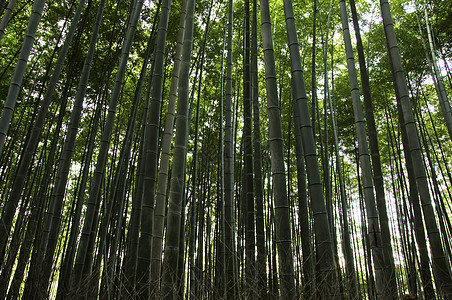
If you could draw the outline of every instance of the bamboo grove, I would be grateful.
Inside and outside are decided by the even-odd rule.
[[[95,0],[0,0],[0,299],[452,299],[452,174],[452,112],[450,107],[452,48],[451,1],[283,0],[133,0],[129,1]]]

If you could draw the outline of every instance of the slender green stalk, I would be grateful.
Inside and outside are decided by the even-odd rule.
[[[440,70],[438,66],[438,62],[436,57],[431,28],[430,28],[428,11],[426,5],[424,9],[425,13],[425,18],[427,33],[432,61],[433,69],[437,84],[439,93],[438,94],[440,105],[441,110],[443,115],[450,138],[452,139],[452,110],[451,110],[449,98],[446,91],[443,78]]]
[[[359,24],[355,4],[355,0],[350,0],[350,4],[357,43],[357,50],[360,69],[360,73],[364,102],[367,130],[368,130],[369,144],[372,166],[376,200],[378,210],[383,246],[384,255],[388,263],[386,267],[387,276],[389,276],[389,283],[393,293],[397,288],[396,281],[395,266],[391,241],[391,233],[389,227],[388,213],[386,207],[385,191],[382,172],[378,139],[371,94],[369,78],[365,61],[364,48],[362,42]]]
[[[263,49],[264,54],[267,100],[267,108],[269,119],[269,134],[271,158],[271,166],[273,185],[273,189],[275,212],[275,221],[276,244],[278,248],[279,267],[280,269],[279,274],[281,285],[280,291],[283,299],[296,299],[296,291],[294,281],[294,270],[291,240],[290,219],[290,210],[286,191],[284,157],[282,133],[281,113],[278,98],[276,78],[276,73],[269,5],[267,0],[260,0]]]
[[[426,228],[430,244],[433,271],[438,287],[442,296],[447,298],[452,296],[452,281],[450,263],[446,258],[442,244],[440,233],[437,227],[429,190],[426,171],[419,143],[419,138],[413,114],[407,85],[404,71],[401,62],[400,54],[398,48],[388,0],[380,0],[380,4],[387,44],[389,58],[393,75],[394,86],[397,98],[400,103],[403,117],[403,122],[406,127],[408,144],[414,168],[415,175],[422,206]]]
[[[176,129],[175,142],[173,159],[170,194],[168,201],[167,228],[165,243],[165,253],[163,263],[163,272],[161,290],[160,296],[164,299],[173,299],[178,293],[177,278],[178,262],[179,251],[179,240],[185,238],[180,235],[181,214],[183,199],[183,190],[185,182],[188,135],[188,127],[189,121],[188,116],[189,76],[191,56],[193,41],[194,14],[195,0],[188,0],[182,56],[180,73],[178,101],[177,106]]]
[[[247,297],[255,297],[257,293],[255,280],[256,276],[255,251],[255,229],[254,196],[253,161],[252,128],[252,107],[251,80],[250,37],[250,0],[245,0],[244,39],[243,70],[243,107],[244,121],[242,138],[244,142],[244,160],[245,184],[245,211],[245,251],[246,255],[245,266],[245,277],[246,293]]]
[[[314,136],[315,139],[316,133],[316,112],[318,108],[317,90],[316,69],[316,42],[317,12],[317,0],[314,0],[313,5],[313,9],[312,13],[313,19],[312,39],[311,70],[311,96],[312,104],[311,108],[312,120],[311,122]]]
[[[377,298],[393,299],[397,298],[397,289],[389,285],[390,282],[385,269],[388,263],[385,259],[382,246],[381,235],[378,212],[376,206],[370,159],[366,137],[366,132],[357,76],[348,22],[348,17],[345,4],[345,0],[340,0],[340,5],[343,35],[344,39],[348,70],[351,92],[358,145],[359,163],[362,173],[362,181],[366,211],[368,232],[374,265],[377,293]]]
[[[142,0],[138,0],[137,5],[132,18],[131,23],[128,27],[116,76],[115,83],[109,106],[104,128],[102,134],[100,149],[98,154],[98,158],[95,171],[93,177],[85,216],[85,220],[78,248],[74,270],[72,286],[74,288],[78,286],[82,281],[82,275],[88,276],[91,270],[92,262],[92,247],[94,246],[90,241],[90,234],[96,235],[97,226],[92,233],[95,216],[97,215],[100,199],[101,183],[105,173],[105,169],[113,128],[116,110],[126,69],[126,65],[136,30],[143,2]],[[85,267],[86,272],[83,271]]]
[[[0,43],[1,41],[3,36],[5,32],[6,27],[10,19],[12,12],[17,1],[18,0],[10,0],[7,7],[6,8],[1,21],[0,24]]]
[[[263,208],[263,191],[261,147],[261,138],[259,113],[258,61],[258,55],[257,51],[258,37],[257,28],[258,16],[257,12],[258,8],[257,4],[257,0],[253,0],[251,47],[251,91],[253,114],[253,133],[254,173],[255,175],[254,180],[256,220],[256,235],[257,253],[256,268],[257,284],[256,288],[258,292],[259,297],[266,295],[267,286],[265,237],[264,229]]]
[[[314,136],[311,124],[302,67],[294,14],[291,0],[284,0],[284,10],[291,64],[292,92],[296,114],[300,115],[300,127],[296,129],[301,131],[307,172],[309,190],[311,198],[311,206],[314,218],[314,229],[316,253],[316,268],[319,273],[318,291],[321,297],[328,297],[333,298],[338,297],[338,282],[335,274],[336,270],[334,256],[332,238],[325,203],[322,185],[316,151]]]
[[[133,135],[136,129],[138,109],[140,103],[143,85],[152,47],[153,36],[154,30],[150,35],[143,64],[141,69],[140,76],[136,87],[131,111],[126,132],[120,152],[120,156],[114,172],[114,177],[108,202],[109,207],[103,215],[103,221],[110,222],[111,228],[110,239],[111,239],[109,248],[110,254],[108,258],[108,262],[104,265],[101,287],[101,298],[106,288],[108,293],[110,292],[109,287],[113,284],[114,268],[116,259],[117,247],[119,240],[123,212],[122,211],[125,200],[125,190],[127,178],[128,168],[133,140]],[[98,248],[102,250],[106,240],[107,230],[108,226],[101,226],[99,236]],[[94,276],[98,276],[99,272],[97,271],[101,264],[102,255],[98,255],[96,259]],[[151,68],[150,81],[153,76],[153,68]],[[147,97],[145,105],[147,107],[150,99]],[[115,205],[116,212],[112,212],[112,205]]]
[[[50,239],[49,238],[52,227],[52,213],[55,207],[55,202],[50,201],[46,201],[47,188],[53,179],[51,175],[56,167],[55,163],[58,156],[58,151],[57,146],[60,142],[60,134],[65,114],[68,98],[68,92],[72,85],[71,73],[69,71],[61,99],[58,118],[55,123],[55,127],[51,144],[47,154],[47,162],[44,173],[43,179],[40,184],[42,188],[37,197],[39,201],[43,201],[44,206],[48,206],[47,211],[42,219],[45,220],[44,226],[40,228],[38,243],[36,243],[37,249],[31,260],[24,292],[23,291],[24,298],[41,297],[48,297],[47,285],[50,278],[46,278],[53,268],[53,259],[49,262],[45,261],[46,257],[46,250],[51,251],[52,244],[49,246]]]
[[[168,23],[171,5],[171,0],[163,0],[161,6],[161,10],[155,47],[153,75],[151,93],[151,98],[145,138],[145,157],[144,188],[143,192],[140,237],[138,253],[137,275],[138,283],[137,289],[141,298],[148,298],[151,294],[152,287],[148,284],[150,276],[151,252],[148,250],[152,249],[152,236],[154,224],[154,211],[155,191],[157,179],[158,150],[160,110],[160,105],[162,98],[162,89],[163,81],[165,48]]]
[[[99,102],[95,110],[93,119],[90,123],[91,127],[88,141],[85,150],[85,157],[83,166],[81,170],[80,178],[80,183],[78,187],[78,190],[75,194],[76,202],[72,219],[69,239],[67,249],[60,269],[59,280],[56,299],[64,299],[69,291],[70,279],[72,271],[72,264],[74,260],[76,240],[78,233],[82,209],[82,204],[84,197],[86,184],[88,180],[89,165],[91,161],[94,150],[94,140],[96,135],[100,117],[100,107]]]
[[[135,297],[136,279],[136,272],[138,264],[139,239],[142,214],[142,206],[144,186],[145,152],[146,122],[149,117],[150,90],[152,85],[154,72],[154,64],[152,64],[151,70],[148,81],[148,88],[141,121],[141,132],[138,163],[135,188],[132,205],[132,213],[129,225],[130,229],[127,236],[127,249],[125,261],[126,269],[125,274],[127,278],[127,285],[126,289]],[[154,48],[154,44],[155,30],[161,4],[160,0],[154,17],[153,28],[148,40],[144,62],[141,69],[139,81],[135,90],[134,105],[142,96],[142,92],[150,58]],[[136,131],[133,128],[132,132]],[[150,263],[147,263],[148,268]],[[133,122],[139,122],[138,120]]]
[[[45,2],[45,0],[35,0],[33,4],[32,10],[18,59],[8,92],[4,105],[0,119],[0,155],[3,151],[3,148],[16,102],[21,88],[23,78],[27,64],[29,55],[31,51]],[[0,250],[4,247],[3,239],[8,236],[9,229],[7,222],[1,222],[0,231]]]
[[[226,73],[226,85],[225,98],[224,115],[225,119],[224,136],[224,201],[225,239],[226,252],[225,254],[226,282],[226,297],[230,299],[235,298],[236,283],[234,269],[234,258],[235,254],[234,247],[234,210],[233,206],[234,196],[234,166],[233,155],[234,151],[233,147],[232,130],[232,83],[232,55],[233,21],[233,0],[228,0],[228,7],[227,42]]]
[[[125,285],[123,292],[125,296],[136,295],[136,275],[139,240],[140,229],[141,221],[142,195],[144,187],[143,185],[144,169],[144,142],[146,123],[148,113],[149,103],[145,101],[145,104],[141,119],[140,142],[139,151],[137,162],[135,184],[135,188],[132,200],[132,209],[127,236],[127,241],[126,254],[124,259],[125,269]]]
[[[348,294],[351,299],[358,298],[357,282],[355,269],[354,258],[350,233],[350,223],[348,209],[348,204],[344,179],[342,169],[341,159],[339,151],[339,142],[337,124],[336,116],[337,112],[332,102],[332,95],[328,92],[327,98],[330,109],[331,121],[334,143],[336,165],[337,179],[339,182],[340,198],[342,215],[343,233],[343,240],[342,244],[345,260],[345,273],[346,271],[345,283],[347,287]],[[325,75],[326,73],[327,55],[328,47],[325,47],[324,55],[325,63]],[[325,77],[325,85],[327,90],[329,91],[329,82],[327,74]]]
[[[181,12],[179,19],[179,25],[173,71],[169,95],[167,112],[161,144],[160,159],[154,214],[154,224],[151,257],[151,271],[150,275],[152,288],[151,295],[158,295],[160,282],[162,257],[163,234],[163,230],[166,206],[167,187],[169,166],[171,147],[171,140],[173,135],[174,121],[174,117],[177,99],[177,93],[179,78],[181,57],[184,38],[186,10],[187,2],[189,1],[183,0]]]
[[[64,62],[68,51],[84,6],[85,0],[81,0],[74,15],[64,43],[59,53],[58,58],[43,100],[28,140],[24,150],[24,155],[21,160],[19,167],[18,174],[15,179],[12,190],[3,210],[2,215],[0,229],[0,249],[4,248],[8,237],[15,211],[21,195],[32,159],[34,153],[39,141],[49,107],[60,75],[62,71]],[[10,92],[14,93],[11,89],[11,85],[0,122],[2,125],[5,115],[5,111],[12,107],[9,114],[8,126],[12,115],[12,111],[14,107],[9,105],[10,97]],[[0,129],[0,154],[4,142],[5,136],[2,137],[2,129]],[[23,63],[20,55],[17,67]],[[16,82],[16,78],[17,72],[13,78],[13,82]],[[19,91],[17,91],[14,101],[16,101]],[[20,90],[20,81],[16,87]],[[25,41],[22,49],[26,48]],[[6,136],[7,127],[4,132]],[[26,33],[26,40],[29,33]],[[25,70],[26,65],[22,66]],[[32,43],[32,40],[28,42]],[[34,21],[39,21],[39,19]]]
[[[300,116],[296,113],[297,109],[294,109],[294,114],[295,142],[297,166],[298,204],[298,213],[301,235],[301,242],[303,261],[302,265],[303,267],[303,297],[306,299],[310,299],[314,296],[316,283],[314,274],[315,274],[314,266],[315,262],[315,257],[312,250],[312,243],[310,226],[308,202],[306,180],[306,168],[301,133],[299,130],[300,125]],[[294,108],[295,103],[294,102],[292,108]]]

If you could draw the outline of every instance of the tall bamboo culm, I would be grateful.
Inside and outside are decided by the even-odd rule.
[[[28,58],[32,48],[45,2],[45,0],[35,0],[32,9],[27,28],[22,45],[19,56],[7,95],[0,119],[0,155],[2,152],[6,137],[15,106],[21,87],[23,78],[28,61]],[[0,246],[0,250],[4,247],[3,242],[3,237],[6,236],[7,230],[2,223],[0,230],[1,241]]]
[[[174,146],[170,193],[168,201],[167,228],[165,242],[165,253],[162,265],[163,271],[160,295],[162,299],[174,299],[179,291],[177,275],[179,255],[179,248],[180,240],[184,241],[184,236],[180,236],[180,229],[185,180],[188,136],[189,112],[188,99],[189,101],[189,77],[192,47],[193,43],[194,12],[195,6],[195,0],[188,0],[187,5],[187,11],[185,25],[184,41],[182,53],[177,106],[175,142]]]
[[[314,136],[311,123],[301,60],[292,2],[291,0],[284,0],[284,10],[291,66],[291,79],[292,93],[295,109],[295,114],[300,115],[300,127],[296,129],[301,131],[308,181],[309,190],[311,197],[311,206],[314,217],[314,230],[316,255],[316,267],[318,271],[317,291],[320,297],[339,298],[338,282],[335,274],[336,270],[333,249],[332,236],[330,231],[319,167],[317,156]]]
[[[95,235],[98,229],[92,230],[94,222],[99,206],[101,191],[102,180],[104,176],[107,159],[113,128],[117,105],[119,100],[123,80],[125,76],[126,66],[130,51],[137,27],[138,21],[140,17],[143,0],[138,0],[130,23],[125,37],[118,69],[115,80],[115,84],[110,101],[104,128],[102,134],[101,142],[95,171],[92,179],[91,188],[88,200],[84,223],[79,243],[73,272],[71,285],[73,289],[77,290],[79,286],[87,283],[91,272],[93,258],[92,257],[93,253],[92,249],[94,245],[90,243],[90,238],[91,234]]]
[[[450,263],[445,255],[442,245],[441,236],[436,223],[434,211],[429,190],[427,176],[419,142],[419,137],[411,105],[409,93],[398,47],[388,0],[380,0],[380,4],[389,57],[397,99],[400,103],[403,116],[403,120],[407,133],[407,138],[412,160],[422,208],[428,237],[430,245],[432,261],[432,267],[435,280],[442,296],[447,298],[452,296],[452,281]]]
[[[275,213],[275,222],[276,244],[278,249],[280,290],[283,299],[296,299],[296,292],[294,278],[294,269],[291,240],[290,219],[290,210],[286,190],[286,185],[283,142],[282,136],[281,113],[277,89],[275,60],[274,55],[272,31],[269,4],[267,0],[260,0],[263,49],[264,54],[267,102],[267,108],[269,119],[269,134],[271,157],[271,168],[273,184],[273,189]]]
[[[362,171],[361,176],[364,198],[366,206],[368,235],[374,263],[377,298],[393,299],[397,298],[397,287],[390,286],[390,278],[385,270],[390,264],[385,258],[382,246],[382,242],[378,212],[376,205],[370,160],[370,156],[367,143],[363,111],[361,102],[357,75],[348,22],[348,16],[345,4],[345,0],[340,0],[340,5],[343,33],[351,91],[357,138],[358,143],[359,161],[359,165]]]

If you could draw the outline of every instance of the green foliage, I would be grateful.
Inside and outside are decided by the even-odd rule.
[[[200,198],[206,201],[205,212],[213,223],[217,221],[218,153],[220,120],[221,66],[222,52],[227,21],[227,6],[225,1],[199,0],[196,5],[190,88],[192,110],[189,135],[187,169],[187,196],[193,192],[190,181],[193,158],[196,103],[199,95],[201,107],[198,165]],[[439,106],[438,98],[430,76],[422,40],[428,45],[423,8],[427,6],[438,56],[443,64],[450,63],[452,55],[452,1],[433,0],[427,4],[419,2],[417,8],[405,1],[393,0],[391,4],[402,62],[411,90],[412,103],[419,114],[417,121],[424,132],[428,134],[428,148],[435,158],[434,165],[438,172],[443,194],[451,192],[448,166],[452,160],[452,148]],[[315,65],[311,65],[312,56],[313,1],[302,0],[293,2],[309,103],[312,98],[311,74],[315,74],[320,120],[317,126],[317,151],[320,155],[320,128],[325,139],[323,111],[325,94],[323,50],[329,29],[327,68],[331,96],[334,103],[339,137],[339,147],[351,208],[359,206],[359,179],[357,175],[355,127],[338,4],[333,0],[328,30],[327,23],[330,1],[318,1],[316,50]],[[11,124],[6,144],[8,151],[1,154],[0,167],[4,181],[0,185],[2,195],[8,194],[26,140],[44,94],[60,48],[64,40],[77,1],[64,1],[48,0],[44,11]],[[393,201],[401,192],[403,184],[390,172],[395,172],[394,150],[398,150],[402,158],[396,102],[384,31],[382,26],[378,2],[361,0],[357,4],[371,89],[384,175],[389,201]],[[107,0],[105,13],[99,35],[73,158],[64,216],[68,218],[87,144],[97,105],[101,107],[101,121],[96,137],[93,161],[97,160],[97,153],[124,39],[132,1]],[[55,120],[63,113],[63,125],[61,137],[65,134],[84,60],[88,48],[99,0],[91,0],[87,3],[66,60],[44,128],[45,136],[38,146],[36,160],[30,174],[40,179],[44,158],[55,131]],[[286,170],[290,163],[291,192],[292,209],[297,212],[296,162],[290,65],[282,0],[271,0],[270,5],[276,64],[278,90],[281,110]],[[126,76],[123,83],[113,131],[112,149],[121,149],[131,112],[132,104],[147,44],[153,30],[159,0],[145,2],[127,66]],[[19,0],[0,44],[0,110],[4,104],[31,10],[32,1]],[[241,166],[240,154],[243,124],[243,31],[244,1],[234,1],[233,68],[233,104],[238,122],[235,149],[236,195],[241,191]],[[182,1],[172,0],[167,36],[160,127],[165,123]],[[268,172],[269,154],[268,122],[261,30],[258,21],[258,59],[260,115],[264,173]],[[137,151],[147,88],[145,83],[138,112],[134,151],[129,162],[134,170],[137,164]],[[195,74],[200,62],[210,4],[213,3],[205,48],[201,88],[198,95],[199,74],[195,85]],[[107,183],[113,175],[120,153],[110,152]],[[329,118],[327,125],[330,162],[334,162],[332,125]],[[131,179],[125,198],[129,215],[135,179]],[[64,95],[69,103],[64,111],[59,110]],[[149,64],[145,81],[152,75],[152,68]],[[390,140],[393,125],[397,140]],[[338,191],[338,184],[333,182],[332,191]],[[62,239],[68,235],[67,227],[61,234]],[[368,279],[360,272],[364,286]],[[362,230],[361,225],[353,224],[355,230]],[[398,230],[396,221],[392,221],[394,231]],[[405,274],[404,266],[399,266],[401,275]],[[405,172],[405,166],[400,166],[399,172]],[[419,33],[418,18],[423,32]],[[450,96],[451,87],[445,84]],[[294,227],[299,220],[294,217]]]
[[[432,3],[432,8],[428,9],[432,11],[431,19],[432,21],[432,25],[438,48],[445,52],[446,56],[450,58],[452,55],[452,28],[450,25],[450,21],[452,18],[452,5],[451,1],[434,0]]]

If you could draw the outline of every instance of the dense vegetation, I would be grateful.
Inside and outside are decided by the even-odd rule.
[[[263,0],[223,1],[189,0],[127,1],[97,0],[57,1],[0,0],[0,254],[0,299],[26,299],[212,299],[276,299],[450,299],[452,295],[452,172],[452,112],[450,107],[452,48],[452,2],[439,0],[321,1]]]

